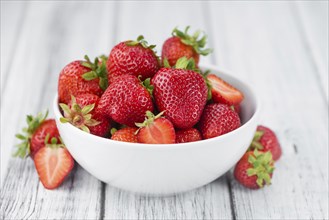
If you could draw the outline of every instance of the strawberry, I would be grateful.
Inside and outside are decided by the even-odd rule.
[[[159,63],[158,58],[153,50],[155,45],[148,46],[147,42],[142,35],[137,38],[137,41],[128,41],[122,42],[115,46],[111,51],[109,57],[107,61],[108,79],[112,82],[113,78],[119,76],[126,74],[135,75],[137,78],[140,74],[143,81],[144,80],[151,77],[156,73],[160,66]]]
[[[250,151],[244,154],[244,155],[239,161],[236,165],[234,171],[234,176],[237,181],[247,188],[256,189],[263,188],[264,184],[268,185],[271,184],[271,179],[273,174],[274,168],[274,162],[272,158],[272,154],[269,152],[263,153],[265,152],[259,152],[256,150],[254,151]]]
[[[47,146],[41,149],[35,154],[34,161],[35,166],[40,180],[45,188],[50,189],[54,189],[58,187],[64,180],[68,175],[72,169],[74,165],[74,161],[72,157],[66,148],[61,144],[57,144],[56,139],[51,138],[51,144],[47,144]]]
[[[44,116],[41,112],[35,117],[28,115],[26,120],[29,127],[23,129],[24,134],[16,134],[16,137],[23,142],[18,145],[18,149],[14,155],[23,158],[29,155],[33,158],[37,151],[45,146],[45,139],[48,134],[50,138],[55,138],[60,143],[60,136],[54,119],[47,119],[48,110]]]
[[[143,86],[139,79],[135,76],[126,74],[119,77],[115,78],[101,97],[98,106],[98,110],[103,114],[109,117],[116,122],[132,127],[134,127],[136,122],[143,122],[146,110],[153,111],[154,107],[150,93],[147,89],[152,90],[152,86],[149,85],[149,79],[145,80],[145,85],[148,85],[148,89]]]
[[[193,128],[189,128],[191,129],[181,130],[176,131],[176,143],[184,143],[197,141],[202,140],[201,134],[200,133],[197,129]]]
[[[126,142],[136,143],[138,142],[137,137],[137,135],[135,134],[138,129],[134,127],[126,127],[119,130],[116,130],[114,127],[111,131],[112,134],[111,139],[114,140]]]
[[[264,126],[259,125],[256,132],[255,133],[253,140],[250,146],[251,151],[252,150],[257,149],[265,152],[269,151],[272,153],[273,157],[274,160],[278,160],[280,157],[282,153],[281,147],[279,142],[274,132],[270,129]]]
[[[99,103],[99,98],[97,95],[89,94],[81,94],[76,97],[72,95],[71,100],[68,105],[64,104],[65,103],[60,103],[60,107],[61,107],[65,116],[59,119],[63,123],[69,122],[78,128],[89,133],[99,136],[104,137],[108,135],[110,128],[110,123],[108,119],[103,115],[97,111],[98,101]]]
[[[86,61],[75,61],[68,64],[61,72],[59,77],[58,88],[59,102],[62,103],[68,104],[71,99],[71,95],[75,96],[88,93],[93,94],[100,96],[106,88],[108,83],[107,80],[107,76],[105,60],[103,58],[101,63],[97,57],[93,63],[89,60],[88,56],[85,56]]]
[[[170,38],[165,41],[162,48],[162,61],[167,60],[171,66],[175,65],[178,59],[182,57],[193,58],[195,61],[196,65],[198,65],[199,59],[199,55],[207,55],[213,50],[209,49],[203,49],[205,46],[207,40],[207,36],[205,35],[199,39],[201,31],[196,31],[191,37],[188,33],[189,26],[185,28],[185,33],[175,28],[172,33],[173,37]]]
[[[165,111],[164,115],[173,123],[176,128],[185,129],[193,127],[199,120],[207,100],[207,86],[205,81],[201,74],[192,70],[188,70],[187,68],[195,70],[195,65],[192,58],[188,60],[184,57],[178,60],[175,68],[161,68],[152,79],[151,83],[154,87],[153,95],[159,111]]]
[[[167,119],[163,117],[160,117],[164,114],[162,112],[155,116],[152,112],[148,111],[146,113],[146,117],[147,117],[143,123],[136,123],[136,126],[140,128],[137,132],[137,138],[139,143],[156,144],[171,144],[175,143],[176,136],[175,135],[175,130],[173,124]]]
[[[240,115],[241,109],[241,105],[239,104],[235,105],[231,105],[231,108],[236,112],[237,112],[238,115]]]
[[[224,104],[216,103],[212,104],[210,104],[206,106],[202,114],[199,124],[199,128],[204,139],[207,139],[219,136],[229,132],[236,129],[237,128],[241,125],[240,120],[238,114],[234,111],[228,106]]]
[[[222,103],[230,105],[237,105],[241,103],[244,98],[244,97],[243,93],[222,79],[217,76],[213,74],[209,74],[208,76],[207,74],[207,80],[211,87],[212,99],[215,103]]]

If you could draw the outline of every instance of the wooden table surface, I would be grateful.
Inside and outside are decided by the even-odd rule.
[[[5,219],[328,219],[328,1],[298,2],[227,1],[209,2],[176,2],[172,1],[122,2],[55,1],[1,2],[1,201],[1,217]],[[50,107],[57,88],[57,79],[61,68],[72,60],[81,59],[86,53],[92,57],[108,52],[117,42],[135,38],[142,33],[149,42],[158,45],[157,50],[161,50],[162,42],[169,36],[176,25],[182,28],[190,24],[193,30],[200,28],[208,33],[210,47],[214,48],[214,53],[202,59],[200,63],[212,63],[222,68],[232,70],[235,75],[253,85],[262,103],[261,123],[273,128],[279,137],[283,150],[282,159],[277,163],[272,186],[256,191],[243,188],[233,179],[231,171],[206,186],[187,193],[169,197],[145,197],[131,194],[114,188],[101,182],[77,166],[61,187],[54,191],[45,190],[39,180],[32,161],[11,158],[12,147],[17,143],[13,135],[25,124],[25,114],[34,114]]]

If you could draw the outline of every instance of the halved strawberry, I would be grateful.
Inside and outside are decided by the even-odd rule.
[[[54,119],[47,119],[48,111],[44,114],[40,113],[36,116],[29,115],[25,118],[28,126],[24,128],[22,133],[16,134],[16,137],[21,140],[21,143],[17,145],[17,150],[13,156],[18,156],[24,158],[29,155],[33,158],[38,150],[45,146],[45,139],[48,134],[49,136],[49,142],[51,138],[56,138],[59,143],[60,141],[60,136]]]
[[[68,175],[72,169],[74,165],[74,161],[72,157],[68,151],[63,145],[59,145],[55,143],[56,139],[51,139],[52,144],[46,146],[46,147],[42,148],[35,154],[34,159],[35,166],[39,176],[40,180],[45,188],[50,189],[54,189],[58,187],[64,180]]]
[[[147,110],[146,115],[147,117],[143,123],[136,123],[136,126],[140,128],[137,132],[138,132],[137,137],[139,143],[156,144],[171,144],[175,143],[176,136],[175,134],[175,130],[173,124],[167,119],[163,117],[161,117],[163,113],[163,112],[155,116],[152,112],[148,111]]]
[[[220,103],[231,105],[237,105],[243,101],[244,97],[243,93],[222,79],[217,76],[213,74],[209,74],[207,77],[208,82],[211,86],[211,90],[213,102]]]

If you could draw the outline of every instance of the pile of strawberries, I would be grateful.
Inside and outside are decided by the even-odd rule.
[[[238,128],[241,124],[239,115],[240,105],[244,98],[243,93],[214,74],[199,69],[199,56],[208,54],[212,51],[205,48],[207,37],[200,30],[189,36],[187,27],[184,32],[174,28],[172,36],[163,43],[161,58],[157,56],[154,50],[155,45],[149,45],[143,36],[139,36],[136,41],[129,40],[117,44],[111,51],[108,57],[102,55],[91,61],[87,55],[83,61],[79,60],[70,63],[64,67],[59,76],[58,87],[58,98],[63,117],[59,120],[63,123],[69,123],[82,130],[91,134],[117,141],[150,144],[170,144],[191,142],[220,136]],[[46,120],[46,116],[40,115],[36,117],[28,116],[28,127],[23,130],[27,135],[18,134],[17,137],[23,141],[19,146],[16,155],[23,157],[30,154],[33,159],[41,181],[45,187],[49,189],[56,188],[70,172],[74,165],[74,161],[61,140],[53,118]],[[272,147],[273,141],[268,140],[267,132],[273,132],[261,126],[264,130],[257,132],[249,150],[238,164],[235,170],[235,178],[246,186],[251,188],[262,187],[264,183],[269,183],[274,169],[272,156],[278,158],[281,153],[280,147],[277,141],[277,146]],[[247,180],[255,185],[245,184]]]

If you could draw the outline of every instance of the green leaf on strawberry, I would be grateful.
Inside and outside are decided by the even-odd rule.
[[[195,64],[195,62],[193,58],[189,58],[188,60],[188,58],[184,56],[184,57],[179,58],[176,63],[174,68],[177,69],[181,69],[192,70],[192,71],[200,73],[200,69],[197,68]]]
[[[61,117],[60,120],[63,124],[68,122],[75,126],[76,127],[88,133],[90,133],[89,127],[98,125],[100,122],[93,119],[91,114],[89,113],[94,109],[95,105],[96,104],[93,104],[87,105],[82,108],[78,105],[74,96],[71,96],[72,99],[71,103],[71,107],[63,103],[59,104],[64,113],[64,117]]]
[[[98,58],[99,57],[96,57],[93,63],[92,63],[87,55],[84,56],[86,57],[84,57],[86,61],[84,61],[81,63],[83,66],[88,68],[92,70],[88,72],[87,72],[82,75],[82,78],[88,81],[98,78],[99,78],[99,85],[102,90],[106,90],[106,89],[108,86],[108,82],[106,65],[107,57],[103,55]]]
[[[26,119],[27,125],[28,126],[22,129],[23,133],[19,133],[15,135],[20,141],[21,139],[21,143],[17,145],[17,149],[15,153],[12,155],[15,157],[25,158],[26,156],[30,154],[30,141],[33,134],[40,125],[43,121],[44,122],[48,115],[48,109],[45,114],[41,113],[38,113],[36,117],[35,117],[31,115],[27,115]]]
[[[152,50],[157,46],[155,45],[148,45],[148,42],[145,40],[143,35],[140,35],[138,36],[136,41],[129,41],[125,43],[128,46],[133,46],[140,45],[145,48],[147,49],[148,48]]]
[[[259,152],[256,148],[253,153],[249,155],[248,160],[252,167],[247,169],[247,173],[248,177],[257,175],[257,179],[256,181],[259,187],[263,187],[264,181],[266,185],[271,185],[271,174],[273,173],[274,169],[272,156],[271,152],[265,152],[267,153]]]
[[[207,55],[212,52],[212,49],[203,49],[205,46],[207,41],[207,37],[203,32],[199,30],[194,33],[193,35],[189,35],[188,32],[190,26],[187,26],[184,32],[179,30],[176,28],[173,30],[172,35],[180,38],[182,43],[193,47],[193,48],[198,54],[203,55]],[[203,33],[204,34],[200,39],[200,35]]]

